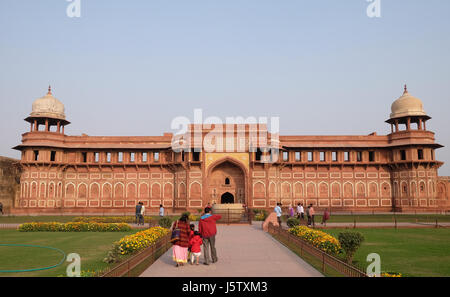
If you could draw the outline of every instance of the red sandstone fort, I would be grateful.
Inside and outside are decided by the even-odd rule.
[[[254,135],[267,135],[266,140],[274,138],[265,125],[235,125],[231,140],[232,145],[241,145],[242,150],[235,152],[208,152],[202,148],[203,141],[194,142],[192,147],[177,151],[172,148],[173,133],[166,133],[162,136],[134,137],[71,136],[64,134],[64,127],[70,123],[66,119],[64,105],[52,95],[50,88],[47,95],[34,101],[31,114],[24,120],[30,123],[30,130],[22,135],[22,143],[14,148],[21,151],[20,170],[20,192],[12,208],[12,213],[116,213],[133,212],[138,201],[151,208],[158,208],[160,204],[175,210],[195,210],[203,207],[208,203],[242,203],[251,208],[272,208],[280,201],[284,206],[298,203],[313,204],[319,209],[329,208],[335,211],[424,211],[450,210],[450,178],[437,176],[438,168],[444,164],[435,159],[435,150],[443,146],[435,142],[435,134],[426,128],[426,122],[431,119],[424,111],[421,100],[410,95],[405,87],[404,94],[392,104],[392,111],[387,122],[392,127],[389,135],[333,136],[289,136],[277,135],[277,141],[270,141],[265,147],[256,145]],[[201,140],[212,133],[220,133],[225,143],[230,143],[230,135],[214,127],[201,127]],[[279,151],[279,158],[265,163],[271,148]],[[192,125],[186,134],[193,133],[196,125]]]

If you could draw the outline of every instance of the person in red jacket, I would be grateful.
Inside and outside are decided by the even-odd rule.
[[[190,240],[189,243],[191,247],[191,264],[194,264],[194,255],[196,260],[196,265],[199,265],[199,259],[201,255],[201,246],[203,243],[202,239],[199,232],[195,230],[194,235]]]
[[[212,264],[218,261],[217,254],[215,246],[215,236],[217,232],[216,225],[217,220],[221,219],[221,215],[211,215],[211,208],[205,208],[205,214],[200,218],[199,225],[199,231],[203,239],[204,259],[204,265],[209,265],[210,260],[209,259],[209,248],[211,251]]]

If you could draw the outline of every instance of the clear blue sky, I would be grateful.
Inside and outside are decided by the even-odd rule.
[[[131,1],[81,0],[81,18],[70,18],[65,14],[69,2],[62,0],[0,0],[0,126],[1,132],[0,155],[20,157],[12,147],[20,143],[21,133],[28,131],[29,125],[22,120],[30,113],[32,102],[46,93],[48,84],[52,84],[54,96],[65,104],[67,119],[73,123],[65,129],[68,135],[160,135],[170,131],[170,121],[177,116],[193,117],[193,108],[202,108],[205,116],[279,116],[281,134],[351,135],[372,133],[388,134],[391,128],[384,122],[389,116],[391,103],[402,94],[402,87],[406,82],[411,94],[422,99],[426,111],[432,118],[427,127],[435,132],[437,142],[447,147],[437,151],[437,158],[447,163],[440,171],[440,175],[450,175],[450,17],[450,0],[381,0],[381,18],[370,18],[366,16],[367,0],[153,0]]]

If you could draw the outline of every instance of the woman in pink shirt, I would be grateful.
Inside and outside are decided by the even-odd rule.
[[[311,217],[311,222],[313,227],[315,227],[314,217],[315,213],[315,211],[313,207],[313,205],[311,202],[310,207],[309,213]]]

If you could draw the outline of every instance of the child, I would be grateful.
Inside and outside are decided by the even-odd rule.
[[[194,224],[190,224],[189,242],[188,249],[188,262],[191,258],[191,246],[190,241],[194,236],[195,225]]]
[[[201,255],[201,246],[203,243],[200,233],[197,231],[195,231],[193,236],[189,243],[191,246],[191,264],[195,263],[194,262],[194,255],[196,259],[196,265],[199,265],[199,259]]]

